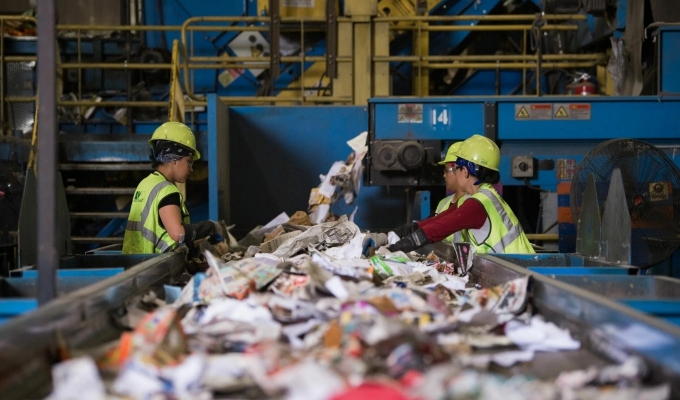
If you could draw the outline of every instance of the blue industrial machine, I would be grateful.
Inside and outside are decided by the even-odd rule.
[[[673,118],[680,110],[680,97],[633,97],[552,97],[530,98],[525,97],[386,99],[370,99],[369,104],[369,158],[366,184],[382,186],[430,186],[441,182],[441,171],[431,169],[430,164],[439,160],[445,144],[463,140],[475,133],[482,134],[498,142],[501,149],[500,179],[504,185],[525,185],[525,179],[533,185],[556,191],[558,182],[572,180],[574,166],[597,144],[603,141],[623,137],[641,138],[650,143],[660,145],[672,156],[676,145],[680,145],[680,127]],[[672,158],[676,163],[680,163],[676,156]]]
[[[592,184],[584,204],[571,209],[580,165],[602,142],[619,138],[639,139],[658,148],[677,166],[680,141],[680,62],[678,25],[659,23],[680,21],[671,2],[660,0],[454,0],[409,2],[378,0],[374,10],[356,9],[369,1],[328,1],[330,7],[311,10],[312,25],[285,24],[280,32],[269,29],[280,21],[247,20],[276,14],[270,1],[221,2],[177,0],[173,2],[143,1],[143,21],[148,25],[219,24],[209,17],[245,17],[209,31],[188,30],[191,42],[184,57],[205,57],[217,63],[214,68],[200,68],[184,76],[180,87],[196,98],[187,111],[187,122],[196,130],[202,158],[195,166],[198,182],[189,182],[192,219],[223,219],[247,230],[284,210],[290,212],[306,207],[309,191],[332,161],[346,157],[345,142],[364,130],[369,131],[364,186],[356,201],[356,221],[362,229],[391,228],[409,219],[425,218],[442,193],[441,171],[435,165],[450,144],[478,133],[495,140],[501,148],[501,179],[507,200],[515,209],[544,202],[534,219],[551,210],[559,223],[559,254],[477,256],[470,282],[486,287],[524,276],[531,277],[531,306],[548,320],[570,328],[585,345],[579,354],[579,368],[601,358],[619,361],[629,353],[642,357],[654,381],[671,383],[673,396],[679,396],[680,307],[677,281],[663,276],[644,276],[643,266],[658,274],[680,276],[680,259],[676,253],[660,263],[635,264],[626,223],[616,233],[601,227],[631,217],[625,202],[643,205],[649,198],[629,196],[623,187],[630,170],[618,183]],[[105,38],[60,39],[63,62],[96,64],[113,60],[161,66],[136,71],[65,68],[65,91],[86,91],[117,104],[98,107],[79,98],[64,107],[94,107],[93,118],[62,118],[59,167],[66,181],[56,202],[61,211],[58,283],[60,297],[35,310],[39,275],[33,267],[38,247],[30,229],[39,227],[35,212],[24,211],[24,268],[0,280],[0,392],[3,398],[44,397],[49,391],[50,368],[63,346],[76,349],[97,345],[121,333],[114,319],[124,313],[126,303],[150,290],[161,293],[162,284],[175,283],[185,266],[185,253],[125,256],[111,252],[77,255],[70,251],[69,218],[106,218],[97,235],[119,242],[127,211],[121,199],[148,169],[146,140],[166,115],[161,102],[171,90],[167,67],[173,40],[184,37],[174,29]],[[367,46],[384,51],[367,61],[369,71],[388,79],[368,81],[370,101],[353,94],[343,97],[336,68],[348,56],[337,50],[344,40],[330,28],[340,17],[361,24],[374,18],[377,23],[364,32],[382,32],[384,41]],[[18,82],[32,82],[34,64],[21,58],[35,53],[35,38],[5,41]],[[270,103],[292,91],[302,91],[301,102],[354,104],[350,106],[228,106],[229,97],[262,96]],[[17,139],[25,142],[36,111],[28,102],[10,105]],[[648,187],[675,218],[675,204],[668,205],[679,188],[659,180],[636,183]],[[26,183],[22,211],[39,207],[31,170],[20,181]],[[278,47],[270,67],[227,63],[229,57],[266,57]],[[119,111],[126,101],[148,101],[150,111]],[[22,167],[28,155],[4,147],[2,153]],[[513,15],[530,16],[528,29],[506,25]],[[452,260],[452,247],[438,244],[426,249]],[[314,56],[314,61],[277,62],[276,57]],[[598,229],[577,231],[578,214]],[[344,77],[361,83],[361,70],[355,67]],[[106,201],[73,201],[74,196],[97,195]],[[531,366],[547,377],[560,370],[540,371],[548,357]],[[652,248],[656,238],[674,243],[678,234],[669,237],[645,236]],[[73,209],[81,205],[108,207],[79,213]],[[80,180],[96,181],[98,188],[78,188]],[[3,192],[11,195],[9,174],[4,174]],[[314,76],[312,69],[325,61],[326,71]],[[7,93],[11,97],[34,95],[34,87],[26,92]],[[599,216],[604,199],[619,207],[604,206],[606,216]],[[403,212],[411,201],[417,206],[410,212]],[[406,17],[407,21],[390,21],[390,17]]]

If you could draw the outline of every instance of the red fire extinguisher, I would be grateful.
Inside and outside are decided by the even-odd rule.
[[[596,94],[596,85],[589,81],[590,75],[586,73],[581,74],[565,87],[567,94],[588,96]]]

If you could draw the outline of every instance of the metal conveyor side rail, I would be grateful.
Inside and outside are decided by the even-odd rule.
[[[160,255],[142,262],[126,271],[57,299],[34,311],[16,318],[0,327],[0,399],[19,399],[45,397],[51,388],[51,366],[57,359],[60,347],[64,345],[69,349],[79,348],[115,339],[121,332],[111,322],[111,313],[121,308],[128,299],[144,293],[153,286],[168,282],[181,273],[185,265],[185,255],[182,251]]]

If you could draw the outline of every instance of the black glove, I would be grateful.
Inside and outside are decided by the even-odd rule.
[[[199,239],[203,239],[216,232],[219,225],[213,221],[207,220],[192,224],[182,224],[185,230],[184,241],[180,243],[189,243]]]
[[[408,235],[416,231],[419,227],[417,223],[415,222],[410,223],[399,227],[392,231],[396,234],[401,238],[403,238]]]
[[[188,250],[187,255],[188,260],[195,259],[193,258],[198,258],[200,254],[200,249],[199,247],[194,245],[193,242],[187,242],[187,246]]]
[[[419,228],[412,233],[404,237],[399,241],[387,247],[390,252],[402,251],[407,253],[409,252],[431,243],[427,237],[422,229]]]

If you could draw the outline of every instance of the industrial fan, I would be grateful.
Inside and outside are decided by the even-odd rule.
[[[626,201],[631,221],[631,264],[641,268],[649,267],[667,258],[680,244],[680,170],[660,149],[642,141],[630,139],[616,139],[601,143],[588,153],[577,167],[571,185],[571,205],[574,221],[578,221],[588,174],[594,174],[598,203],[602,214],[613,172],[617,167],[621,171]]]

